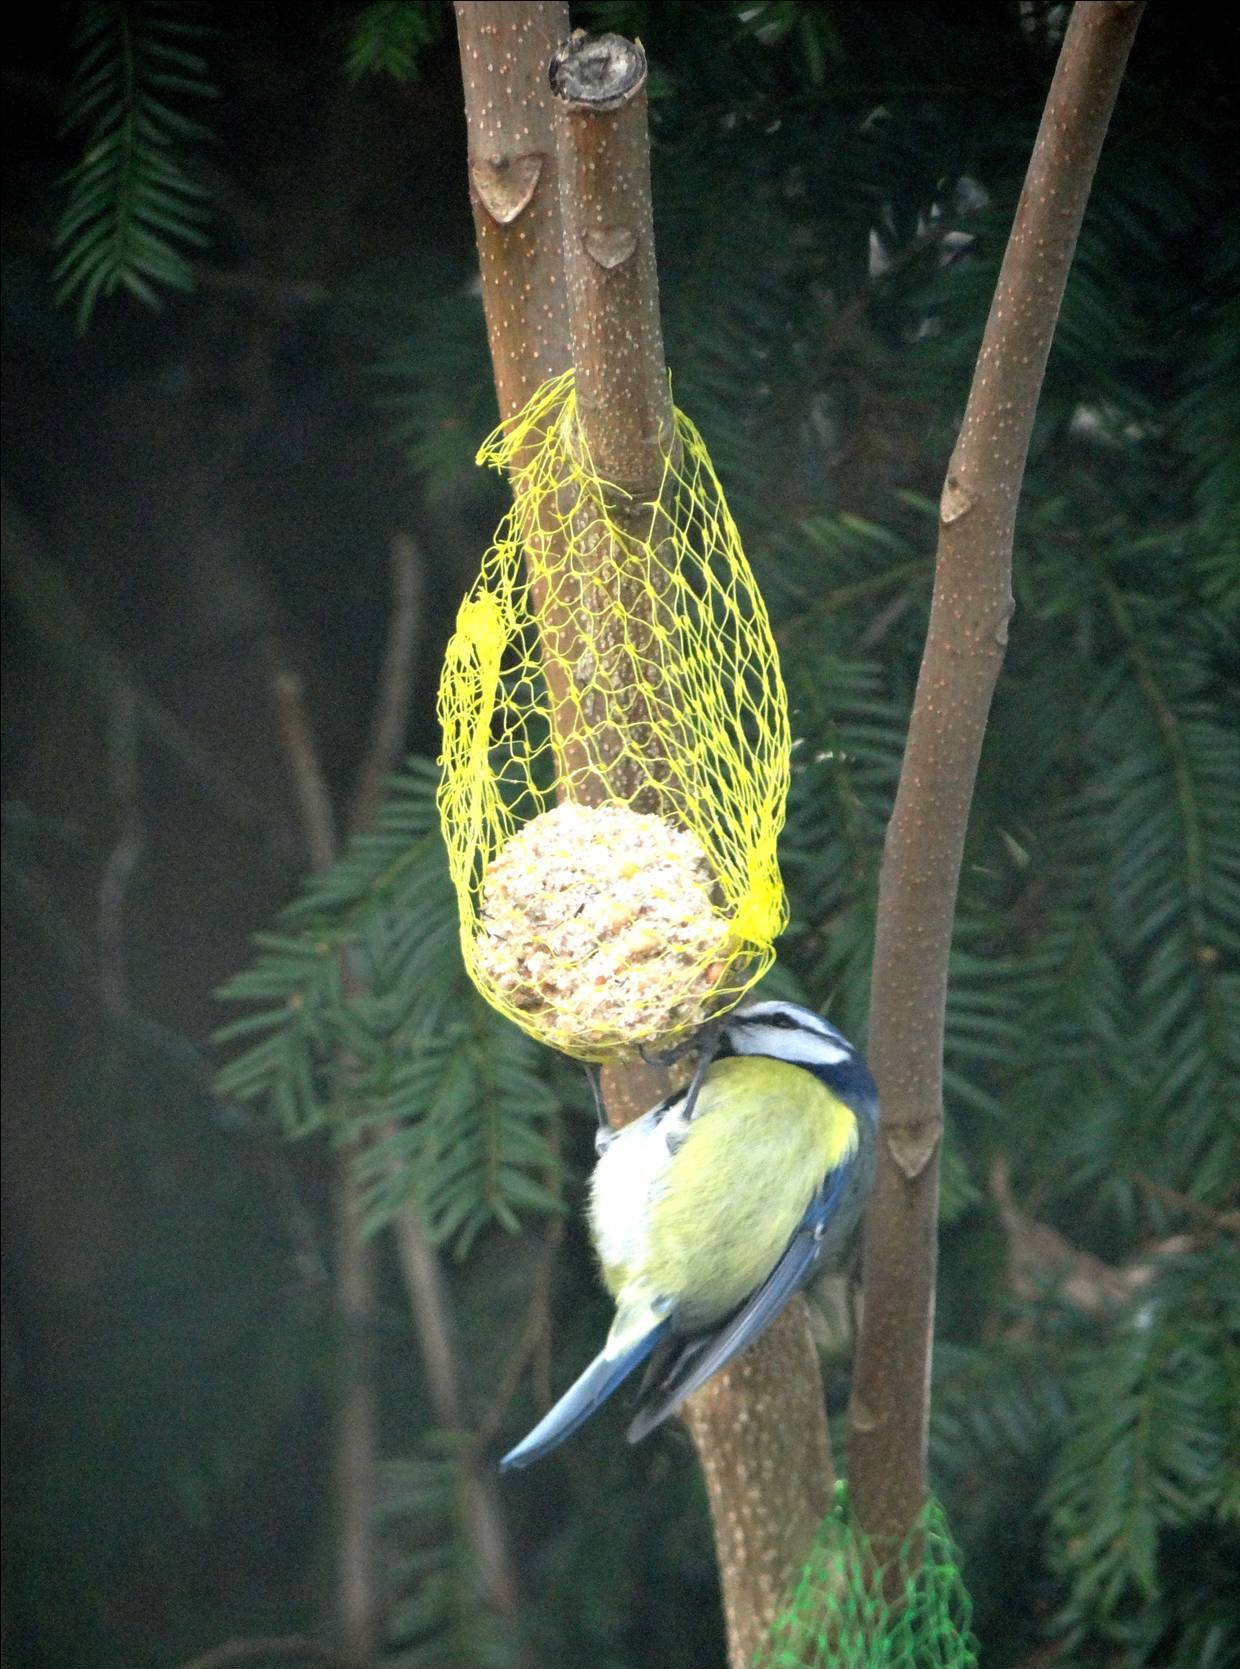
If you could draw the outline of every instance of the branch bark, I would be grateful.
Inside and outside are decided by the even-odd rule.
[[[651,197],[645,54],[640,47],[615,34],[591,37],[578,30],[553,58],[549,76],[557,101],[560,194],[570,330],[580,428],[599,476],[642,505],[658,493],[673,437],[672,407],[661,330]]]
[[[879,1168],[865,1229],[865,1307],[850,1417],[850,1490],[862,1527],[882,1545],[900,1539],[924,1503],[942,1111],[942,1057],[948,954],[968,814],[991,697],[1003,659],[1011,610],[1011,561],[1015,516],[1044,368],[1098,157],[1142,7],[1138,0],[1106,0],[1073,8],[1000,273],[963,422],[943,488],[931,616],[895,805],[887,833],[880,882],[871,1000],[870,1055],[882,1102]]]
[[[568,5],[560,0],[457,0],[456,11],[468,131],[470,193],[479,254],[484,307],[501,418],[514,417],[543,382],[566,369],[570,358],[561,246],[557,156],[547,73],[552,54],[570,30]]]
[[[342,1662],[350,1669],[365,1669],[374,1659],[377,1635],[373,1520],[377,1447],[377,1427],[371,1355],[371,1315],[374,1285],[373,1246],[361,1236],[358,1191],[352,1175],[352,1151],[346,1148],[332,1155],[332,1211],[335,1303],[340,1336],[332,1466],[336,1530],[336,1621]],[[310,866],[320,872],[329,868],[336,855],[335,817],[299,675],[287,664],[279,644],[272,638],[265,646],[281,734],[298,803]],[[346,984],[351,971],[345,963],[341,973]]]
[[[550,77],[557,95],[561,209],[580,432],[598,474],[618,489],[610,511],[623,529],[629,521],[638,537],[652,538],[652,516],[674,440],[673,413],[662,339],[654,242],[645,86],[646,66],[642,50],[614,34],[593,39],[579,33],[555,56]],[[803,1300],[798,1298],[752,1348],[690,1400],[685,1416],[705,1474],[722,1586],[730,1663],[737,1669],[751,1662],[832,1501],[833,1474],[820,1373]],[[602,1083],[610,1118],[618,1126],[641,1114],[669,1089],[667,1075],[628,1067],[607,1069]],[[623,600],[626,620],[640,619],[653,605],[643,587]],[[623,588],[625,563],[609,552],[604,570]],[[633,787],[618,775],[607,786],[627,800]],[[641,660],[641,634],[630,631],[629,655]],[[617,675],[608,687],[624,687]]]
[[[350,832],[357,832],[370,827],[382,799],[385,778],[397,768],[405,748],[405,738],[411,704],[417,643],[422,623],[420,608],[423,584],[423,566],[416,542],[406,533],[393,534],[390,545],[392,609],[369,740],[353,792],[350,813]]]
[[[179,1669],[241,1669],[247,1665],[268,1665],[278,1660],[288,1660],[289,1669],[350,1669],[347,1664],[308,1635],[286,1635],[231,1640],[183,1663]]]
[[[396,1214],[393,1224],[399,1258],[410,1300],[437,1421],[446,1429],[465,1430],[468,1424],[460,1384],[447,1290],[439,1258],[411,1206]],[[499,1500],[492,1478],[484,1473],[476,1449],[463,1457],[462,1487],[466,1528],[486,1602],[503,1615],[515,1618],[519,1608],[519,1592]]]
[[[608,533],[590,502],[572,517],[553,619],[542,610],[548,666],[575,667],[580,660],[573,641],[580,631],[594,673],[580,693],[576,721],[571,712],[560,754],[572,776],[572,796],[591,804],[618,800],[641,812],[663,812],[658,784],[665,775],[667,746],[660,742],[650,696],[663,682],[656,618],[665,606],[640,545],[659,543],[667,460],[675,444],[673,411],[663,349],[654,240],[646,92],[647,64],[642,48],[613,33],[592,37],[579,30],[557,50],[549,69],[556,107],[562,233],[577,403],[574,449],[587,455],[608,496],[607,508],[616,533]],[[661,708],[674,709],[678,692],[665,690]],[[674,635],[671,613],[661,624]]]

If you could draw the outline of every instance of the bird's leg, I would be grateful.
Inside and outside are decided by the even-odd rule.
[[[679,1116],[686,1124],[690,1121],[707,1071],[717,1055],[722,1039],[723,1027],[721,1021],[710,1021],[698,1029],[689,1040],[666,1051],[650,1054],[643,1049],[639,1051],[648,1065],[665,1066],[675,1063],[691,1050],[696,1052],[696,1064],[685,1094],[684,1104]]]
[[[695,1068],[687,1088],[681,1118],[686,1125],[692,1121],[695,1108],[706,1074],[716,1055],[721,1035],[720,1028],[710,1027],[708,1036],[703,1037],[698,1048]]]
[[[601,1067],[595,1062],[584,1062],[583,1065],[593,1096],[597,1120],[595,1144],[597,1154],[601,1157],[614,1138],[615,1133],[610,1124],[603,1097],[601,1083]]]

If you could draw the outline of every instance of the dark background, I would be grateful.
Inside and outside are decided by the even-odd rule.
[[[249,960],[249,939],[299,887],[305,853],[270,691],[271,642],[300,673],[329,779],[342,807],[364,748],[388,612],[389,540],[415,537],[424,580],[410,750],[435,755],[434,690],[443,640],[504,497],[470,460],[494,418],[467,202],[464,117],[450,19],[432,6],[415,79],[343,74],[358,7],[266,4],[205,7],[213,138],[186,163],[214,194],[215,222],[194,293],[151,313],[127,298],[103,302],[84,337],[52,299],[50,238],[80,136],[59,133],[71,14],[28,9],[6,51],[4,261],[4,1143],[5,1665],[10,1669],[169,1669],[227,1637],[328,1629],[333,1533],[326,1463],[336,1339],[326,1216],[328,1144],[284,1142],[267,1111],[212,1095],[214,988]],[[651,57],[657,229],[676,396],[705,430],[777,617],[806,762],[785,859],[795,902],[789,978],[861,1034],[873,875],[924,618],[930,516],[1063,19],[1059,6],[590,6],[582,19],[640,33]],[[1236,420],[1235,30],[1214,9],[1153,7],[1141,23],[1038,426],[1010,688],[987,754],[970,884],[993,913],[965,949],[995,963],[1041,945],[1077,857],[1040,820],[1066,790],[1128,767],[1111,743],[1064,740],[1134,658],[1081,576],[1101,550],[1154,642],[1144,664],[1235,736]],[[1055,1259],[1012,1273],[1031,1216],[1115,1270],[1186,1234],[1185,1257],[1224,1256],[1210,1215],[1234,1206],[1234,1039],[1211,1032],[1185,1078],[1154,1093],[1124,1021],[1106,1036],[1134,1070],[1076,1103],[1051,1082],[1044,1142],[1004,1087],[1095,1043],[1077,1010],[996,1065],[958,1036],[949,1149],[941,1362],[967,1376],[945,1395],[938,1478],[961,1535],[990,1663],[1234,1664],[1234,1450],[1208,1448],[1204,1469],[1233,1477],[1231,1518],[1208,1491],[1154,1523],[1153,1588],[1125,1576],[1110,1600],[1088,1587],[1044,1491],[1053,1460],[1112,1391],[1081,1389],[1102,1322],[1069,1303],[1039,1308],[1035,1373],[998,1341],[1031,1337],[1012,1309],[1062,1278]],[[614,1421],[572,1463],[513,1485],[508,1501],[531,1609],[524,1628],[536,1659],[569,1665],[706,1663],[722,1652],[709,1534],[683,1437],[623,1455]],[[384,1241],[374,1331],[385,1452],[406,1454],[431,1422],[402,1298]],[[520,1242],[492,1229],[451,1273],[472,1386],[495,1375],[494,1293],[519,1295],[538,1225]],[[556,1384],[604,1325],[578,1230],[571,1225],[557,1280]],[[1223,887],[1174,908],[1207,912],[1184,969],[1229,969]],[[1117,1011],[1131,1018],[1149,946],[1116,950]],[[821,774],[842,734],[863,769],[836,804]],[[1197,1219],[1116,1178],[1134,1169],[1207,1210]],[[572,1107],[564,1143],[571,1176],[589,1157],[589,1128]],[[1221,1291],[1222,1276],[1179,1270],[1177,1293]],[[1011,1170],[1030,1218],[1013,1218],[993,1157]],[[831,846],[846,812],[859,818],[861,856]],[[843,1407],[847,1370],[832,1358],[832,1407]],[[1047,862],[1027,887],[1012,850]],[[458,1642],[427,1662],[483,1661]]]

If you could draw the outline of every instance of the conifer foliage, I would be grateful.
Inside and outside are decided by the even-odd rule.
[[[1235,1175],[1240,1097],[1240,452],[1240,254],[1231,207],[1235,113],[1224,40],[1200,17],[1187,40],[1152,8],[1134,53],[1065,297],[1018,523],[1010,646],[988,733],[961,887],[948,1022],[948,1120],[932,1474],[962,1549],[986,1663],[1219,1669],[1240,1660],[1239,1250]],[[927,617],[934,508],[1065,11],[1062,6],[720,5],[705,32],[695,6],[583,5],[581,22],[641,34],[650,58],[663,301],[676,398],[706,434],[770,605],[794,710],[794,780],[781,857],[793,911],[775,979],[864,1040],[877,873]],[[434,818],[435,763],[415,757],[392,783],[380,821],[292,903],[222,995],[244,1011],[222,1028],[221,1094],[257,1105],[293,1136],[371,1137],[360,1161],[372,1232],[411,1199],[433,1240],[482,1260],[508,1235],[533,1244],[558,1206],[564,1069],[482,1005],[463,977],[451,889]],[[195,132],[166,100],[210,85],[170,6],[86,6],[69,115],[91,135],[60,230],[62,291],[85,324],[101,295],[184,283],[205,210],[176,157]],[[458,415],[485,379],[485,342],[464,271],[393,306],[377,275],[355,274],[354,316],[366,317],[400,432],[430,496],[468,506],[475,489]],[[614,1589],[639,1588],[665,1537],[634,1528],[645,1459],[611,1455],[617,1521],[597,1542],[571,1523],[598,1508],[592,1439],[553,1464],[566,1511],[550,1529],[531,1495],[525,1529],[531,1564],[566,1599],[535,1627],[545,1662],[675,1661],[675,1648],[638,1658]],[[350,72],[409,71],[443,24],[419,7],[367,6],[349,53]],[[598,1318],[585,1252],[570,1238],[554,1280],[567,1320],[554,1377]],[[645,1503],[652,1519],[690,1509],[664,1480]],[[479,1407],[504,1378],[502,1345],[480,1369]],[[524,1379],[507,1416],[515,1432],[533,1409]],[[590,1148],[569,1135],[570,1184]]]
[[[81,9],[74,38],[76,64],[65,107],[65,127],[85,134],[82,156],[67,176],[68,197],[56,226],[58,300],[74,302],[79,330],[87,326],[98,300],[124,289],[149,305],[158,306],[162,289],[190,290],[194,281],[186,250],[208,245],[209,194],[185,168],[185,148],[208,137],[207,129],[183,108],[217,94],[198,48],[205,32],[192,7],[153,0],[92,0]]]

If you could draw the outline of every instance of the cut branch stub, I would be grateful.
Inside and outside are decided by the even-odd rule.
[[[570,323],[581,432],[599,476],[636,499],[649,501],[658,491],[673,438],[672,407],[665,366],[659,310],[649,172],[645,56],[640,46],[616,35],[589,36],[579,31],[559,48],[551,62],[550,79],[557,111],[561,206]]]
[[[597,114],[620,109],[644,87],[647,70],[645,55],[640,45],[614,33],[593,37],[578,29],[556,52],[550,63],[550,80],[553,91],[568,104],[579,104]]]

